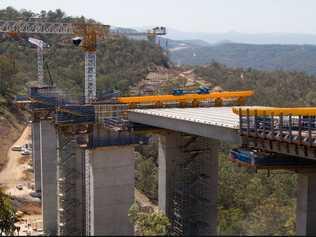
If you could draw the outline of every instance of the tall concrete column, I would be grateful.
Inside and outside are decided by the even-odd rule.
[[[32,157],[33,169],[35,185],[35,191],[37,192],[41,192],[41,152],[40,133],[40,122],[38,121],[33,121],[32,124]]]
[[[296,235],[309,235],[316,236],[316,174],[298,174],[297,193],[297,198],[296,221]]]
[[[57,185],[56,174],[57,170],[56,153],[57,153],[56,146],[56,131],[54,125],[51,121],[47,120],[41,120],[40,123],[41,162],[41,187],[43,224],[44,233],[50,235],[56,235],[57,231]]]
[[[216,235],[217,213],[216,200],[217,202],[218,178],[218,154],[219,142],[215,140],[173,132],[171,132],[160,136],[159,143],[159,208],[168,216],[171,223],[172,234],[185,235]]]
[[[135,154],[133,146],[110,146],[91,150],[87,153],[88,157],[87,160],[86,175],[90,175],[85,179],[88,183],[87,194],[88,192],[86,203],[89,203],[89,217],[85,218],[89,221],[89,232],[87,235],[134,235],[134,228],[128,217],[128,210],[134,202],[134,166]]]

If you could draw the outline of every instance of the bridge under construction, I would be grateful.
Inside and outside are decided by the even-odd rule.
[[[85,50],[85,89],[84,99],[71,97],[53,86],[44,85],[39,72],[39,86],[29,88],[28,96],[16,98],[17,106],[25,106],[32,114],[32,124],[33,158],[36,191],[41,192],[44,233],[50,235],[134,235],[134,227],[128,217],[128,210],[134,202],[134,165],[135,159],[134,144],[147,144],[149,134],[155,133],[159,134],[159,207],[167,216],[171,223],[171,235],[216,235],[217,223],[218,155],[220,142],[226,142],[240,146],[231,152],[231,160],[241,165],[258,169],[283,169],[292,170],[299,173],[297,208],[297,235],[316,235],[316,204],[315,200],[316,178],[314,169],[316,138],[316,109],[308,108],[242,107],[248,97],[253,95],[253,91],[233,91],[211,92],[204,88],[195,92],[176,90],[171,95],[96,98],[96,42],[120,34],[116,32],[110,32],[109,26],[85,23],[56,23],[44,22],[0,21],[0,32],[13,33],[68,34],[78,36],[73,40]],[[156,35],[166,35],[165,27],[157,27],[146,33],[149,39],[154,42]]]
[[[17,99],[16,103],[27,107],[32,113],[33,156],[35,176],[36,190],[42,193],[42,204],[44,231],[48,234],[69,235],[132,235],[135,229],[128,218],[128,211],[134,200],[134,144],[147,144],[149,134],[155,133],[159,134],[159,207],[171,220],[171,233],[176,235],[199,234],[216,234],[217,212],[216,203],[218,183],[218,153],[220,142],[227,142],[241,147],[232,151],[231,159],[239,164],[257,169],[281,169],[292,170],[299,173],[297,221],[297,234],[313,234],[314,228],[310,223],[313,218],[313,200],[305,196],[312,196],[315,164],[316,124],[316,108],[292,108],[248,107],[242,106],[248,97],[253,95],[252,91],[229,91],[209,93],[205,95],[190,94],[178,96],[174,95],[133,97],[116,97],[105,101],[86,104],[79,100],[71,100],[54,87],[35,87],[30,89],[27,97]]]

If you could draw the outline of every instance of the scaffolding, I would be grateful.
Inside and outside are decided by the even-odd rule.
[[[207,164],[209,157],[202,154],[204,153],[208,154],[209,152],[208,144],[201,144],[197,137],[183,135],[186,141],[181,148],[182,152],[186,155],[180,159],[176,159],[175,176],[175,184],[172,203],[172,234],[177,235],[188,235],[199,234],[199,232],[205,228],[208,228],[208,222],[206,212],[209,210],[208,205],[210,200],[208,200],[209,194],[208,170],[207,169],[209,166]],[[198,146],[195,145],[198,141]]]
[[[58,222],[59,226],[58,231],[58,235],[83,235],[85,222],[83,212],[84,214],[84,204],[85,196],[83,171],[84,163],[84,151],[79,149],[76,138],[76,134],[72,131],[67,133],[64,129],[58,128],[57,162],[57,187],[58,193],[57,197],[58,205]],[[81,221],[77,219],[82,217]],[[81,226],[77,224],[81,222]]]

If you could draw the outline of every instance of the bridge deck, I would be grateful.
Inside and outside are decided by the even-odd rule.
[[[131,122],[134,122],[152,126],[176,131],[188,133],[200,136],[207,137],[233,143],[240,143],[239,128],[239,116],[232,112],[232,107],[209,107],[207,108],[179,108],[157,109],[138,109],[129,111],[128,117]]]

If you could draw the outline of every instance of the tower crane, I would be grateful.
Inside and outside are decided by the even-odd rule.
[[[43,49],[49,47],[49,45],[43,41],[35,38],[29,37],[28,40],[29,42],[37,47],[37,63],[38,77],[38,81],[40,85],[43,85],[44,81],[44,68],[43,70],[44,64]]]
[[[96,100],[96,46],[98,40],[104,40],[112,36],[125,36],[132,35],[129,33],[120,33],[110,32],[110,26],[106,25],[90,23],[62,23],[39,21],[25,21],[21,20],[15,21],[8,21],[0,20],[0,32],[9,33],[47,34],[69,34],[77,37],[73,39],[74,43],[79,45],[84,49],[85,53],[85,103],[91,103]],[[157,35],[166,35],[166,27],[156,27],[147,32],[148,39],[154,41]],[[137,36],[137,33],[133,34]]]

